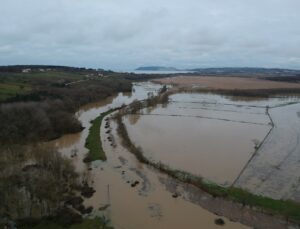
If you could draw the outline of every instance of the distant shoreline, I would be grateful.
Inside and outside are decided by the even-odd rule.
[[[172,74],[189,73],[194,73],[194,71],[182,70],[134,70],[129,72],[132,72],[130,73],[141,74]]]

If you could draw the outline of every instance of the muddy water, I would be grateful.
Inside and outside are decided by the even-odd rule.
[[[97,117],[100,113],[105,111],[112,107],[117,107],[124,103],[128,103],[136,99],[142,99],[146,98],[149,92],[155,92],[160,86],[147,83],[134,86],[134,92],[130,95],[126,95],[120,94],[116,97],[112,97],[100,103],[89,104],[81,109],[77,114],[79,119],[85,128],[81,133],[77,134],[67,135],[53,142],[63,154],[69,157],[73,154],[78,155],[72,158],[77,170],[87,174],[90,184],[97,190],[93,197],[85,201],[85,205],[94,207],[93,213],[87,217],[103,216],[110,220],[112,225],[116,228],[124,229],[159,228],[220,228],[214,222],[215,219],[220,217],[191,202],[187,197],[189,193],[183,190],[184,184],[178,184],[168,177],[138,162],[133,155],[122,147],[116,133],[115,124],[111,121],[111,128],[115,147],[107,140],[108,134],[105,133],[103,124],[101,128],[102,142],[108,158],[107,162],[96,161],[89,165],[84,164],[82,160],[87,152],[87,150],[84,146],[90,125],[90,121]],[[223,217],[225,224],[222,228],[247,228],[239,223],[234,223]],[[173,198],[172,195],[175,191],[181,195],[177,198]],[[132,182],[139,181],[139,184],[135,187],[131,187]],[[215,208],[217,213],[221,208],[216,205]]]
[[[169,104],[149,109],[142,110],[140,114],[127,116],[124,120],[131,138],[137,146],[141,147],[147,157],[157,162],[159,161],[172,167],[193,173],[225,186],[231,185],[255,151],[255,146],[259,144],[265,137],[272,127],[266,111],[266,106],[276,105],[285,102],[280,99],[276,99],[267,101],[233,101],[220,95],[202,94],[176,94],[171,96]]]
[[[175,117],[150,115],[146,115],[141,117],[135,125],[130,125],[125,121],[130,136],[136,144],[142,148],[148,158],[162,162],[173,168],[177,168],[203,177],[223,185],[231,185],[234,180],[254,151],[254,140],[261,141],[268,131],[270,127],[266,126],[229,122],[217,120],[209,120],[191,117]]]
[[[125,94],[120,92],[117,96],[110,97],[99,102],[91,103],[87,105],[82,107],[76,114],[77,117],[82,124],[85,129],[79,133],[66,135],[50,143],[57,147],[64,155],[69,156],[73,154],[77,155],[74,160],[77,170],[81,172],[86,170],[87,167],[86,164],[82,163],[82,159],[84,158],[88,151],[85,147],[85,142],[88,135],[89,129],[91,125],[90,121],[94,120],[97,117],[102,113],[112,108],[120,107],[123,104],[128,104],[133,101],[137,99],[144,99],[148,97],[148,93],[157,93],[157,92],[161,86],[157,84],[148,83],[144,83],[140,84],[138,83],[133,85],[133,92]]]
[[[188,195],[188,192],[183,190],[182,184],[178,184],[170,178],[144,165],[139,163],[133,155],[121,146],[120,141],[116,133],[116,123],[110,122],[112,133],[117,146],[113,148],[108,140],[103,140],[103,146],[108,155],[108,159],[107,163],[97,162],[93,163],[93,171],[92,180],[97,191],[93,197],[85,202],[87,206],[93,206],[98,209],[104,206],[109,206],[105,212],[101,211],[95,212],[93,216],[99,216],[103,215],[111,220],[115,228],[134,228],[138,229],[143,228],[147,229],[158,228],[173,228],[171,229],[182,228],[219,228],[220,226],[215,225],[214,220],[219,217],[212,213],[191,202],[184,197]],[[231,222],[227,219],[223,217],[225,224],[222,228],[247,228],[239,223]],[[177,198],[172,197],[173,192],[170,189],[176,190],[181,196]],[[131,184],[136,181],[140,183],[135,187],[131,187]],[[102,136],[107,136],[102,125]]]
[[[227,105],[229,104],[239,106],[243,105],[253,107],[257,106],[258,107],[263,107],[267,106],[272,107],[288,104],[289,103],[300,102],[300,98],[298,95],[294,96],[281,96],[266,98],[253,97],[231,96],[221,96],[216,94],[204,93],[183,93],[179,94],[171,96],[171,101],[175,102],[196,103],[200,102],[204,104],[223,104]]]
[[[300,202],[300,179],[299,181],[300,168],[300,104],[289,105],[270,109],[270,113],[275,125],[272,131],[249,165],[241,175],[236,184],[236,186],[249,190],[257,194],[268,196],[277,199],[291,199]]]

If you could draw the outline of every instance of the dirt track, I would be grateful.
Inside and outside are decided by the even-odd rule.
[[[259,90],[260,89],[272,89],[295,88],[300,88],[300,83],[294,83],[278,82],[253,78],[228,77],[224,77],[202,76],[179,76],[177,77],[166,78],[154,80],[156,82],[166,84],[173,84],[181,86],[193,86],[197,85],[212,89],[221,89],[225,90],[242,89],[248,90],[253,89]]]

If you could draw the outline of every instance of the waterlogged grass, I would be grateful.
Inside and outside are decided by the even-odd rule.
[[[116,109],[112,109],[106,112],[102,113],[101,114],[101,115],[92,121],[92,125],[89,130],[89,134],[86,140],[85,146],[89,151],[87,156],[84,160],[86,161],[84,162],[89,162],[97,160],[101,160],[104,161],[107,159],[104,151],[102,147],[101,137],[100,133],[100,129],[103,118],[114,111]]]
[[[83,223],[76,224],[66,227],[62,226],[58,224],[53,221],[45,220],[42,221],[38,224],[34,226],[22,226],[19,228],[24,229],[67,229],[113,229],[113,227],[108,226],[104,223],[102,219],[98,218],[94,218],[96,219],[85,219],[81,222]]]
[[[278,200],[253,194],[247,191],[238,188],[232,187],[226,190],[228,197],[233,200],[244,204],[245,205],[251,206],[258,207],[265,210],[270,213],[275,214],[279,214],[283,216],[287,219],[294,221],[298,223],[300,222],[300,204],[289,200]]]
[[[161,163],[157,163],[150,160],[145,157],[141,149],[137,147],[132,143],[130,139],[125,125],[122,120],[122,115],[118,114],[116,118],[118,125],[118,133],[122,139],[122,144],[131,152],[135,155],[140,162],[150,165],[174,178],[179,180],[185,183],[191,184],[210,194],[215,197],[219,197],[239,203],[245,206],[255,207],[268,214],[274,214],[279,215],[283,217],[287,220],[292,221],[296,223],[300,223],[300,204],[289,200],[278,200],[253,194],[245,190],[239,188],[231,187],[227,188],[205,180],[198,176],[193,175],[187,172],[173,169],[168,166]]]

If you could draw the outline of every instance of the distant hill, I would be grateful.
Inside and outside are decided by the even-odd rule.
[[[181,71],[176,68],[172,67],[156,66],[143,66],[145,67],[140,67],[134,70],[141,71]]]
[[[140,67],[135,70],[140,71],[176,71],[180,72],[181,71],[194,72],[194,74],[203,75],[230,75],[251,76],[255,75],[274,76],[293,76],[298,75],[300,74],[300,70],[287,69],[275,68],[267,68],[245,67],[235,67],[213,68],[199,68],[183,69],[179,69],[174,67],[154,66],[143,66],[145,67]]]
[[[223,74],[238,73],[243,73],[260,74],[264,74],[268,73],[269,74],[277,74],[281,73],[288,74],[286,73],[295,74],[299,74],[300,72],[300,70],[285,69],[275,68],[265,68],[245,67],[227,67],[225,68],[201,68],[189,69],[190,71],[208,73],[219,73]]]
[[[3,72],[12,72],[19,73],[24,71],[24,70],[39,71],[56,71],[75,72],[82,72],[101,71],[105,71],[102,69],[98,69],[84,68],[74,67],[64,66],[46,65],[11,65],[7,66],[0,66],[0,73]]]

